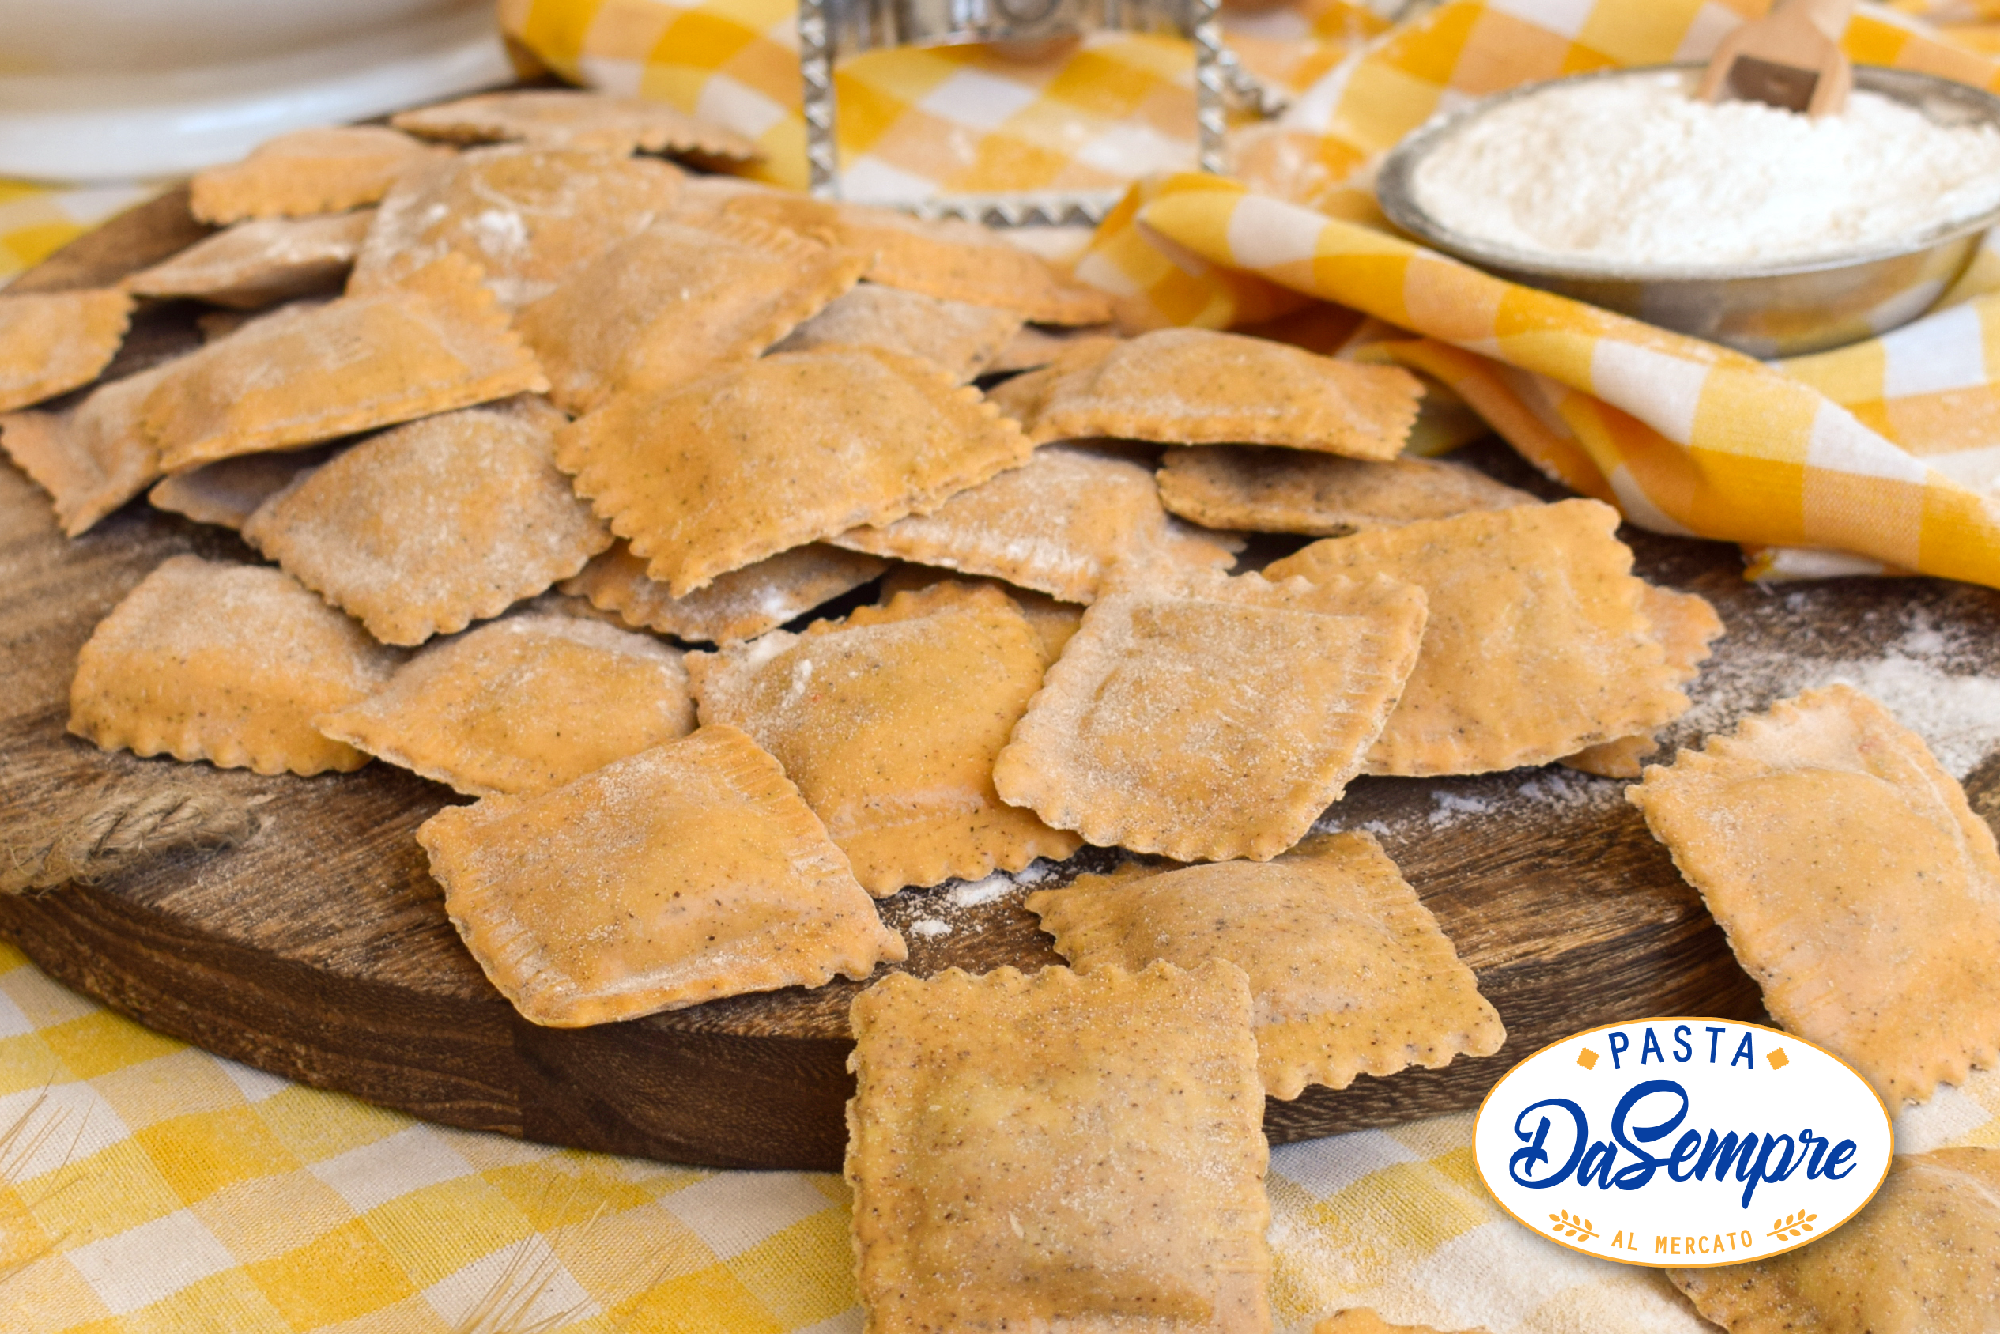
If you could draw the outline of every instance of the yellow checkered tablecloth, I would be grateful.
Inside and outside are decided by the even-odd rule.
[[[844,1183],[835,1175],[705,1171],[547,1147],[442,1127],[278,1079],[149,1032],[60,987],[10,947],[0,945],[0,1321],[7,1334],[530,1334],[859,1334]],[[1612,1265],[1559,1247],[1504,1216],[1476,1178],[1468,1113],[1274,1149],[1270,1177],[1276,1328],[1301,1334],[1330,1310],[1368,1304],[1392,1319],[1513,1334],[1691,1334],[1708,1328],[1653,1269]],[[1912,1152],[1949,1143],[2000,1144],[2000,1076],[1980,1075],[1898,1120],[1898,1148]]]

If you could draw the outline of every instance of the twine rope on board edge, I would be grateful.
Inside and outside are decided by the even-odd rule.
[[[89,881],[166,851],[184,848],[221,848],[245,843],[256,831],[260,821],[244,799],[168,788],[134,794],[129,790],[98,793],[66,811],[33,822],[4,836],[0,844],[0,894],[53,888],[75,881]]]

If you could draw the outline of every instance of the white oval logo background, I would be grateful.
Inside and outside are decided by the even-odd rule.
[[[1478,1114],[1474,1148],[1479,1172],[1498,1201],[1523,1224],[1573,1250],[1630,1264],[1700,1268],[1764,1258],[1812,1242],[1846,1221],[1871,1198],[1887,1171],[1893,1151],[1889,1112],[1868,1083],[1838,1058],[1793,1034],[1754,1024],[1695,1017],[1665,1017],[1609,1025],[1564,1039],[1522,1060],[1491,1089]]]

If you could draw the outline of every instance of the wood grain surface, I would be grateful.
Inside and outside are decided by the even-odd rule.
[[[60,537],[44,496],[9,464],[0,467],[0,852],[100,800],[174,789],[252,803],[261,827],[247,843],[223,851],[170,851],[97,882],[0,899],[0,930],[57,978],[154,1028],[263,1069],[450,1124],[671,1161],[741,1167],[838,1168],[845,1136],[847,1009],[860,983],[749,996],[587,1030],[547,1030],[525,1023],[486,981],[450,927],[413,830],[455,795],[380,762],[351,775],[269,777],[100,751],[64,732],[72,662],[97,621],[160,560],[178,553],[253,560],[234,535],[131,504],[76,542]],[[1326,824],[1374,830],[1473,969],[1511,1034],[1501,1053],[1268,1104],[1267,1127],[1277,1143],[1470,1107],[1521,1056],[1580,1028],[1661,1013],[1757,1018],[1762,1007],[1713,922],[1614,782],[1549,768],[1457,780],[1358,780]],[[1696,724],[1718,726],[1799,684],[1799,666],[1864,658],[1918,632],[1953,644],[1958,670],[2000,672],[2000,594],[1931,580],[1848,580],[1767,591],[1742,583],[1734,548],[1628,532],[1646,578],[1709,596],[1729,627],[1697,694]],[[886,900],[883,915],[910,939],[909,970],[1036,968],[1060,961],[1020,902],[1027,888],[949,885]],[[86,238],[19,284],[41,291],[106,282],[200,234],[171,195]],[[141,312],[113,376],[190,345],[193,309],[169,304]],[[1540,485],[1505,449],[1488,443],[1463,455],[1516,485]],[[1966,785],[1989,820],[2000,807],[2000,762],[1987,762]],[[1089,849],[1041,882],[1045,887],[1119,854]]]

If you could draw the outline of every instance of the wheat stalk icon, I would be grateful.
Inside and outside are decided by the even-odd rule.
[[[1795,1213],[1776,1220],[1768,1235],[1775,1239],[1797,1239],[1815,1230],[1812,1225],[1818,1215],[1801,1210]]]
[[[1567,1237],[1580,1240],[1589,1240],[1598,1236],[1590,1220],[1581,1216],[1571,1216],[1565,1209],[1556,1214],[1549,1214],[1553,1232],[1560,1237]]]

